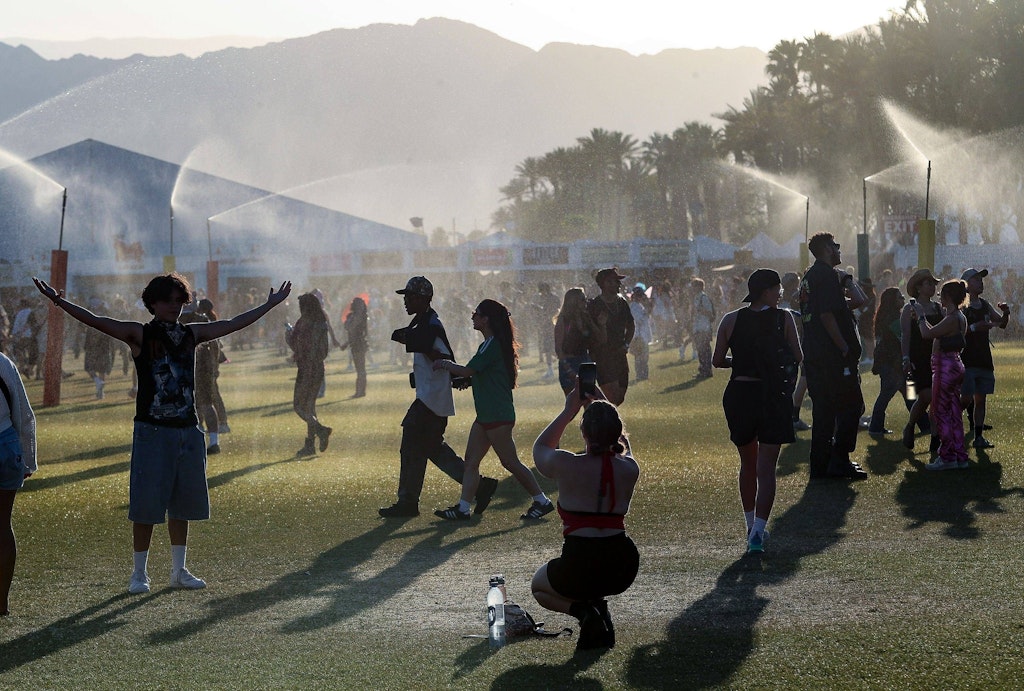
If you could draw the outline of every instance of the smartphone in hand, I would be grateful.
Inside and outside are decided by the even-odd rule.
[[[588,396],[592,396],[596,393],[597,379],[597,374],[596,363],[590,362],[580,363],[578,372],[579,382],[579,394],[581,400],[586,400]]]

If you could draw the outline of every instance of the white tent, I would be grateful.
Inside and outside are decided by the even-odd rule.
[[[692,253],[697,257],[699,261],[718,261],[733,260],[736,248],[729,244],[704,235],[698,235],[693,238],[690,245]]]
[[[763,232],[759,232],[756,236],[743,246],[743,250],[750,251],[755,259],[777,259],[787,256],[783,248]]]

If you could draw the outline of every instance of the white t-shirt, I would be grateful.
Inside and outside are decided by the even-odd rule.
[[[432,360],[423,353],[413,353],[413,368],[416,387],[416,397],[438,416],[447,417],[455,415],[454,399],[452,390],[450,373],[444,369],[434,370],[432,366]],[[448,358],[451,354],[440,337],[435,339],[434,348]]]

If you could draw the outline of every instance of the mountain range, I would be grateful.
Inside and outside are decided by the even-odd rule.
[[[429,18],[412,26],[376,24],[358,29],[342,29],[250,48],[226,48],[190,58],[184,55],[111,59],[84,56],[48,61],[26,47],[0,46],[0,164],[13,157],[26,159],[84,139],[99,140],[157,158],[395,226],[408,227],[409,217],[422,217],[427,228],[486,229],[500,200],[499,188],[510,180],[518,162],[576,142],[593,128],[622,131],[642,141],[655,132],[670,132],[692,120],[716,124],[713,114],[741,104],[752,88],[764,83],[765,54],[757,49],[667,50],[655,55],[634,56],[616,49],[555,43],[536,51],[464,22]]]

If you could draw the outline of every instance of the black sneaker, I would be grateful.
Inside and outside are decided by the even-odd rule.
[[[573,613],[580,622],[580,629],[576,649],[583,650],[610,647],[609,635],[605,622],[597,608],[591,603],[578,602],[573,605]]]
[[[615,631],[613,623],[608,610],[608,604],[606,600],[602,599],[594,601],[595,608],[601,616],[607,631],[605,641],[608,647],[615,647]]]
[[[328,448],[329,438],[333,430],[332,428],[325,426],[321,426],[315,434],[319,441],[319,451],[324,452]]]
[[[419,515],[418,507],[413,504],[398,502],[391,506],[380,508],[377,513],[382,517],[388,518],[409,517],[415,517]]]
[[[221,450],[218,443],[213,445],[209,446],[207,450],[207,454],[210,455],[219,454]]]
[[[446,509],[435,510],[434,515],[445,520],[466,521],[470,520],[471,515],[468,511],[464,512],[460,511],[458,503]]]
[[[475,504],[474,514],[482,514],[488,506],[497,488],[498,480],[493,478],[485,477],[481,477],[475,497],[476,506]]]
[[[549,501],[546,504],[534,501],[529,509],[525,513],[521,515],[521,519],[528,520],[534,520],[539,519],[545,515],[552,512],[555,508],[553,503]]]
[[[988,449],[993,448],[996,446],[983,436],[977,436],[974,440],[972,445],[974,449]]]
[[[827,473],[827,477],[835,479],[858,480],[866,480],[869,474],[861,468],[857,463],[850,462],[844,465],[831,465]]]

